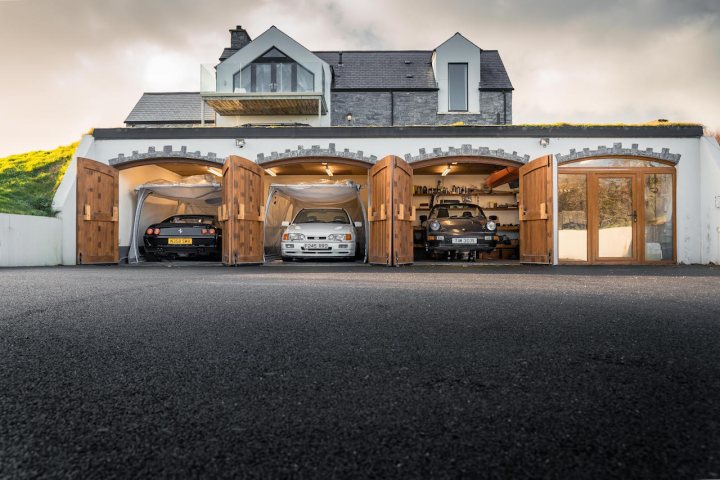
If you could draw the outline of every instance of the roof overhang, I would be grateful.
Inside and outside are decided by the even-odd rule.
[[[204,101],[219,114],[228,116],[233,115],[327,115],[327,108],[323,94],[318,92],[308,93],[297,93],[293,92],[273,93],[268,92],[258,93],[219,93],[214,92],[201,94]]]

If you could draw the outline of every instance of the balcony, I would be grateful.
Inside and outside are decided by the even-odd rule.
[[[229,77],[217,79],[215,68],[210,65],[201,65],[201,95],[203,103],[222,116],[292,116],[327,115],[328,109],[324,93],[320,91],[307,91],[322,89],[322,82],[316,81],[312,73],[303,67],[292,68],[292,64],[286,64],[282,67],[268,64],[251,72],[249,68],[242,70],[248,74],[242,80],[238,74],[231,78]],[[298,71],[305,72],[304,82],[300,80]],[[321,67],[313,64],[310,68]],[[324,75],[320,77],[324,81]]]
[[[323,94],[318,92],[258,92],[248,93],[202,92],[201,95],[205,103],[215,110],[218,114],[226,116],[245,115],[327,115],[327,108]]]

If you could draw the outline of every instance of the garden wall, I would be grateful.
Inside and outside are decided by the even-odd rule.
[[[21,266],[50,266],[62,264],[62,221],[56,218],[24,215],[0,214],[0,267]]]

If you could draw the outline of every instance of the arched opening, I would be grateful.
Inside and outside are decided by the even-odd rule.
[[[219,247],[200,248],[200,242],[191,239],[191,244],[182,248],[163,248],[154,256],[146,249],[144,234],[149,227],[162,223],[173,217],[185,215],[216,217],[221,191],[222,163],[210,159],[171,157],[156,157],[130,160],[115,164],[119,178],[118,199],[119,211],[118,232],[120,261],[134,263],[149,260],[199,259],[217,262],[219,257]],[[162,242],[169,243],[169,239],[162,238]]]
[[[518,172],[526,159],[514,153],[506,157],[471,155],[438,155],[428,158],[410,159],[414,177],[413,205],[416,209],[416,219],[413,226],[414,250],[416,262],[427,262],[477,260],[491,262],[518,262],[519,254]],[[447,218],[448,229],[452,234],[442,234],[443,226],[436,233],[431,229],[432,222],[445,222],[440,218]],[[492,232],[487,229],[490,221],[496,225]],[[476,215],[480,221],[471,221]]]
[[[558,258],[560,263],[601,264],[672,263],[676,261],[676,223],[675,219],[676,187],[676,164],[680,157],[663,150],[661,154],[643,155],[622,154],[614,155],[593,152],[559,158],[558,173],[558,218],[557,222]]]
[[[365,160],[327,155],[316,155],[273,159],[257,162],[264,170],[264,194],[267,199],[264,232],[264,246],[266,261],[284,261],[331,260],[365,262],[367,258],[368,236],[367,212],[368,200],[368,171],[374,164]],[[328,239],[336,227],[351,231],[352,241],[336,242]],[[296,239],[303,235],[304,239],[293,242],[283,236],[291,230]],[[305,230],[315,232],[314,234],[304,233]],[[337,225],[330,223],[337,220]],[[339,217],[346,219],[340,222]]]

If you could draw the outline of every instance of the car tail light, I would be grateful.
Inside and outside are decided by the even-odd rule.
[[[216,231],[214,228],[210,228],[212,229],[209,229],[208,233],[211,235],[215,235]]]
[[[207,235],[208,233],[208,229],[202,229],[201,232],[202,235]]]
[[[348,234],[345,234],[345,240],[348,241],[352,240],[352,235],[350,233],[346,233]]]
[[[154,232],[155,231],[151,228],[148,228],[146,232],[147,235],[152,235]]]
[[[160,230],[159,228],[155,228],[153,233],[156,235],[159,235],[160,234]]]

